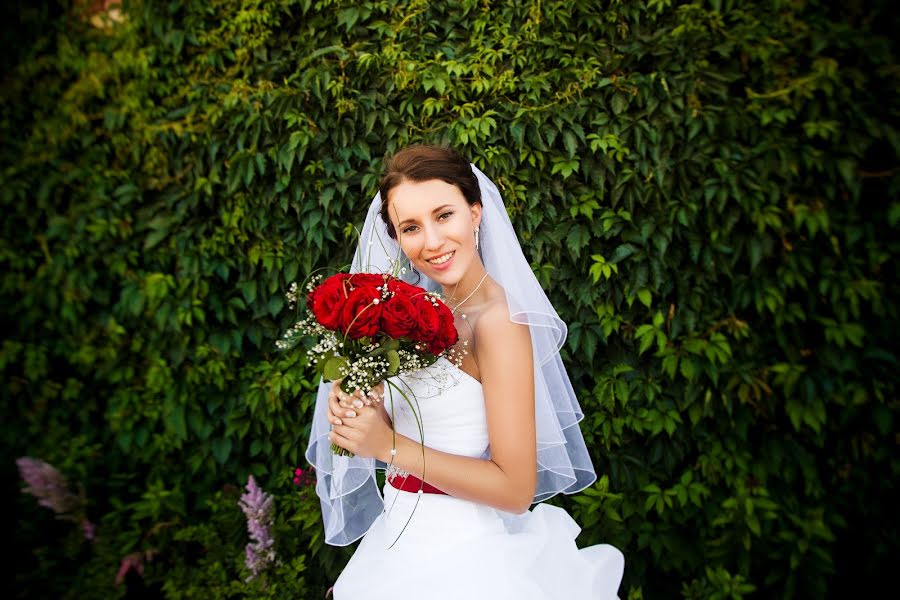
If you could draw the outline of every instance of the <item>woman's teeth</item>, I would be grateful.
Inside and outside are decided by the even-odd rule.
[[[430,259],[428,262],[435,265],[442,264],[450,259],[456,251],[452,251],[435,259]]]

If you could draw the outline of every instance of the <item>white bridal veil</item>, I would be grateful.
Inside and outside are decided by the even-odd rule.
[[[541,502],[560,492],[575,493],[592,484],[596,476],[578,424],[583,415],[559,353],[568,331],[535,277],[523,253],[497,187],[481,170],[471,165],[479,184],[483,207],[480,228],[480,252],[486,269],[505,291],[512,321],[529,325],[533,347],[538,480],[534,502]],[[306,459],[315,466],[317,477],[316,490],[321,502],[326,543],[339,546],[351,544],[365,534],[384,509],[383,498],[375,476],[375,469],[385,469],[385,463],[369,458],[337,456],[332,453],[328,437],[331,427],[327,417],[327,400],[331,383],[323,381],[319,387]],[[370,206],[350,272],[391,272],[398,257],[405,260],[396,241],[388,236],[387,227],[380,217],[381,198],[377,193]],[[408,268],[402,279],[431,291],[441,292],[440,286],[422,274],[417,281]],[[483,458],[490,458],[490,448]]]

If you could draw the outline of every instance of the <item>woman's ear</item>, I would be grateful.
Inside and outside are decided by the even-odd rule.
[[[478,202],[470,206],[470,210],[472,215],[473,221],[473,227],[476,228],[480,227],[480,223],[482,215],[482,203]]]

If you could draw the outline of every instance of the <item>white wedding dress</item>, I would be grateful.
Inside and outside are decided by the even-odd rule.
[[[512,600],[603,600],[616,598],[625,565],[621,551],[607,544],[578,549],[575,539],[581,529],[564,509],[543,503],[519,515],[446,495],[401,491],[386,482],[383,488],[384,512],[376,519],[334,585],[334,600],[393,600],[410,591],[427,600],[459,599]],[[471,457],[489,457],[487,422],[481,383],[443,357],[426,369],[389,380],[414,393],[427,447]],[[390,414],[392,396],[396,432],[419,441],[419,427],[408,404],[387,385],[384,403]]]

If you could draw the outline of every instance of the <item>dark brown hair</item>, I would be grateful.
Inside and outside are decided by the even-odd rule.
[[[397,235],[388,213],[388,194],[395,187],[405,181],[418,182],[437,179],[456,186],[461,192],[469,205],[482,202],[478,182],[469,162],[451,148],[433,145],[412,145],[399,151],[387,160],[384,174],[379,185],[379,190],[382,201],[380,215],[386,224],[389,236],[396,241]]]

